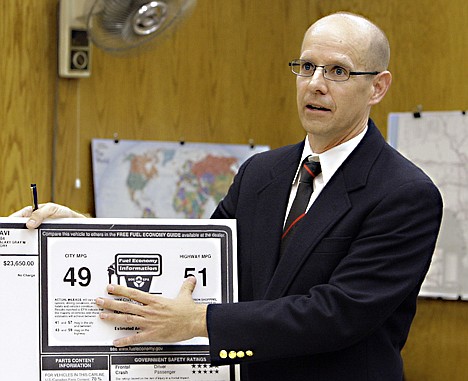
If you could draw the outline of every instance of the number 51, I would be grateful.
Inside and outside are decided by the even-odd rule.
[[[203,270],[198,271],[199,274],[202,274],[202,286],[206,287],[207,283],[206,268],[201,269]],[[191,268],[185,268],[185,273],[184,278],[186,278],[190,276],[195,276],[193,272],[197,271],[196,270],[196,268],[195,268],[189,267]]]

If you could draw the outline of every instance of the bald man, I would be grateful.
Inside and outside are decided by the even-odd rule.
[[[439,191],[422,171],[390,147],[369,118],[371,107],[383,99],[391,83],[391,73],[387,70],[390,54],[389,45],[385,34],[369,20],[354,14],[336,13],[318,20],[305,32],[300,57],[289,62],[292,72],[296,74],[298,113],[307,137],[300,143],[256,155],[241,167],[227,195],[217,207],[212,218],[236,218],[238,228],[239,304],[196,305],[190,295],[196,285],[194,278],[186,279],[177,299],[166,299],[116,285],[109,286],[109,293],[129,297],[143,303],[139,305],[99,298],[96,303],[107,310],[100,318],[121,325],[138,325],[142,333],[115,341],[117,347],[148,341],[176,341],[198,336],[209,336],[212,365],[241,364],[242,381],[360,381],[400,381],[403,377],[403,365],[400,353],[405,343],[416,308],[417,295],[430,263],[441,221],[442,203]],[[34,227],[51,214],[47,207],[60,217],[60,206],[48,205],[33,213],[29,227]],[[303,209],[297,208],[296,197],[302,199]],[[275,130],[289,126],[272,126]]]

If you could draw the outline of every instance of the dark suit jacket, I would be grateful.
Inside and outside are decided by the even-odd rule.
[[[373,123],[369,120],[369,128],[363,139],[334,175],[297,228],[294,240],[279,258],[280,239],[291,184],[300,159],[304,142],[259,154],[248,160],[240,169],[227,195],[214,212],[212,218],[236,218],[238,230],[239,304],[209,305],[207,317],[212,365],[241,363],[243,381],[286,381],[401,380],[403,372],[400,352],[405,343],[415,311],[418,292],[431,260],[442,216],[442,202],[439,191],[424,173],[387,144]]]

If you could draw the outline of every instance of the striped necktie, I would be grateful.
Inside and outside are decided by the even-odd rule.
[[[303,162],[301,166],[298,186],[296,195],[292,205],[284,227],[282,238],[282,250],[285,246],[286,242],[293,234],[292,234],[299,221],[305,216],[307,207],[313,190],[313,179],[321,173],[321,169],[320,162],[311,160],[312,156],[308,156]]]

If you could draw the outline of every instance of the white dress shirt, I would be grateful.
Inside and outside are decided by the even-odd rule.
[[[299,166],[298,167],[293,182],[290,194],[285,221],[288,215],[295,197],[297,190],[299,178],[299,174],[300,166],[304,159],[311,155],[315,161],[320,161],[322,172],[314,179],[313,184],[314,190],[311,196],[307,209],[308,210],[319,195],[325,186],[346,159],[357,146],[364,136],[367,130],[367,126],[362,132],[353,138],[320,154],[313,153],[307,135],[305,139],[305,143]]]

